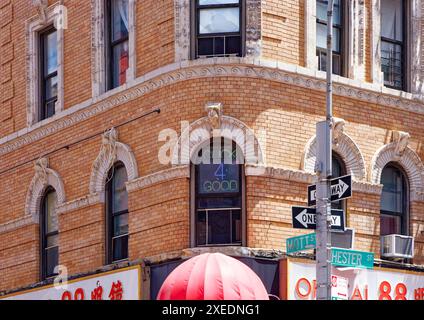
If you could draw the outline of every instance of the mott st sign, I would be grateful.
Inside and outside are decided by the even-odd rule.
[[[292,219],[293,227],[299,229],[316,229],[316,208],[298,207],[292,207]],[[343,210],[339,210],[331,209],[331,230],[340,230],[345,231],[345,225],[344,212]]]
[[[287,252],[288,254],[300,251],[312,249],[316,248],[316,235],[317,234],[313,233],[311,234],[303,235],[295,237],[289,238],[286,241]]]
[[[352,195],[352,184],[351,175],[341,177],[331,180],[331,201],[336,201],[351,197]],[[309,185],[308,188],[308,206],[316,206],[316,185]]]

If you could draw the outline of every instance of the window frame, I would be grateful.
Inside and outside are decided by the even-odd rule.
[[[383,215],[389,216],[400,217],[401,223],[400,229],[401,231],[401,235],[409,236],[410,234],[410,189],[408,177],[405,172],[401,166],[394,162],[390,162],[386,164],[382,170],[381,175],[386,168],[392,168],[396,170],[400,173],[402,177],[403,186],[403,191],[404,195],[402,198],[402,208],[404,212],[401,213],[384,210],[381,209],[381,198],[380,201],[380,216]],[[380,237],[381,235],[381,221],[380,223]],[[380,183],[382,182],[380,178]]]
[[[46,189],[41,200],[39,220],[40,224],[40,276],[42,281],[43,281],[54,277],[58,275],[54,273],[52,274],[48,274],[47,255],[46,253],[47,247],[48,238],[50,237],[59,236],[59,230],[48,233],[46,233],[46,229],[47,229],[46,225],[47,221],[46,215],[48,214],[48,210],[46,202],[47,198],[50,193],[56,193],[56,190],[50,186],[46,188]],[[58,258],[57,265],[59,265],[59,255],[58,253]],[[59,245],[57,245],[58,251],[59,252]]]
[[[209,247],[242,246],[246,246],[246,199],[245,192],[246,188],[245,183],[245,168],[243,163],[238,164],[239,168],[239,179],[240,187],[237,196],[240,200],[240,208],[228,208],[224,207],[220,208],[209,208],[207,209],[198,207],[199,191],[198,193],[199,165],[191,163],[191,193],[190,209],[191,213],[191,247]],[[208,211],[231,210],[239,210],[241,223],[241,238],[240,242],[233,242],[222,244],[207,244],[208,239],[206,238],[206,244],[198,244],[197,240],[198,238],[198,231],[197,227],[199,210],[204,210],[208,216]],[[218,193],[220,194],[200,195],[200,198],[213,198],[232,197],[236,193]],[[211,139],[201,144],[201,145],[196,152],[198,152],[207,145],[211,146],[213,139]],[[226,138],[221,137],[221,149],[224,146]],[[233,148],[239,148],[235,141],[231,140]],[[231,242],[232,240],[232,227],[234,226],[231,223],[230,230]],[[229,218],[232,223],[232,213],[231,211]]]
[[[115,170],[123,168],[125,170],[127,169],[122,161],[117,161],[112,167],[109,171],[107,176],[107,180],[105,188],[105,194],[106,232],[106,264],[110,264],[117,263],[123,261],[128,261],[129,257],[129,237],[130,239],[129,231],[125,234],[121,234],[118,236],[114,236],[114,223],[115,218],[125,214],[129,214],[128,203],[127,205],[127,209],[116,212],[113,212],[113,203],[114,195],[113,188],[114,174]],[[121,238],[126,236],[128,238],[127,243],[128,247],[127,250],[128,256],[122,259],[114,260],[113,253],[114,255],[113,246],[113,240],[117,238]],[[128,226],[129,228],[129,221]]]
[[[204,5],[199,5],[199,0],[190,1],[191,3],[191,34],[191,52],[190,57],[192,60],[209,58],[226,57],[245,57],[246,39],[246,7],[245,0],[239,0],[238,4],[226,4]],[[200,10],[204,9],[233,8],[239,8],[239,32],[217,33],[202,35],[201,36],[199,30],[200,14]],[[207,56],[198,56],[198,38],[222,37],[227,38],[225,37],[239,36],[240,40],[240,52],[238,55],[232,54],[227,54]],[[224,44],[225,46],[225,39]]]
[[[113,81],[114,77],[113,63],[113,52],[114,48],[126,42],[127,42],[128,46],[128,55],[130,55],[130,21],[128,21],[129,24],[128,29],[128,33],[126,36],[114,41],[113,38],[112,28],[113,30],[112,21],[112,0],[105,0],[105,21],[104,25],[105,35],[105,55],[106,71],[105,78],[106,91],[110,91],[119,87],[126,84],[130,80],[126,75],[126,82],[123,84],[114,87]],[[127,0],[128,2],[128,20],[130,20],[131,1]],[[130,70],[130,57],[128,57],[128,67],[126,73]]]
[[[338,55],[340,60],[340,74],[335,74],[333,71],[333,75],[337,75],[339,76],[346,77],[347,71],[346,73],[348,59],[347,55],[349,51],[349,43],[348,41],[350,36],[348,32],[349,30],[348,26],[349,8],[348,1],[344,0],[340,0],[340,17],[341,25],[333,24],[333,29],[335,28],[339,30],[340,38],[339,44],[340,48],[340,53],[332,50],[333,66],[334,71],[334,54]],[[321,63],[320,54],[327,54],[327,48],[320,48],[316,43],[315,48],[315,56],[318,61],[316,66],[318,71],[325,71],[321,69]],[[319,24],[324,25],[327,29],[327,21],[319,19],[316,13],[315,25]],[[315,0],[315,2],[323,2],[323,0]],[[315,36],[317,40],[317,31]]]
[[[47,110],[46,104],[54,102],[55,105],[57,104],[59,93],[59,81],[58,77],[59,69],[58,65],[55,72],[47,75],[45,71],[47,57],[46,46],[46,38],[51,34],[56,32],[56,39],[58,30],[53,25],[49,25],[49,26],[39,32],[38,38],[39,44],[39,77],[40,81],[39,90],[39,96],[40,98],[38,110],[38,120],[41,121],[53,117],[56,113],[56,107],[54,106],[53,110],[53,114],[49,116]],[[53,78],[57,76],[58,93],[54,98],[46,99],[46,90],[47,86],[46,84],[48,80]],[[56,45],[57,61],[59,58],[59,51],[58,44],[56,41]]]
[[[408,31],[408,27],[410,19],[410,10],[407,1],[401,0],[402,2],[401,8],[402,12],[402,41],[400,41],[384,37],[381,34],[381,16],[380,19],[380,40],[381,44],[385,42],[394,45],[399,45],[401,48],[401,80],[402,84],[401,87],[392,86],[385,83],[384,77],[384,73],[382,69],[383,65],[381,62],[379,63],[381,64],[380,69],[383,74],[382,79],[383,85],[388,88],[403,91],[408,91],[408,77],[409,73],[406,67],[408,58],[408,48],[409,40]],[[380,52],[380,61],[383,59],[381,53],[382,49],[382,45],[381,45]]]

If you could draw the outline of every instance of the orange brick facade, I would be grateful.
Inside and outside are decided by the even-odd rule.
[[[180,253],[191,246],[191,203],[192,197],[189,167],[160,164],[158,155],[165,142],[158,139],[162,130],[170,128],[181,135],[181,121],[195,122],[208,117],[204,105],[209,102],[222,102],[223,115],[257,132],[266,132],[263,169],[245,166],[245,234],[244,245],[250,248],[286,251],[286,238],[305,233],[292,228],[291,205],[306,205],[306,187],[315,181],[315,174],[305,167],[308,143],[315,134],[315,123],[324,119],[325,109],[324,74],[307,68],[305,60],[305,3],[301,1],[253,1],[262,15],[260,56],[252,57],[190,60],[177,58],[176,7],[175,1],[135,1],[135,79],[123,87],[97,97],[92,97],[92,1],[60,1],[68,10],[68,27],[64,32],[64,89],[64,110],[52,119],[31,127],[27,125],[28,99],[26,21],[37,15],[37,8],[28,0],[0,0],[0,208],[0,292],[39,283],[39,223],[28,216],[28,193],[35,174],[34,162],[41,157],[48,157],[48,167],[59,175],[63,185],[65,198],[59,209],[59,263],[67,267],[70,275],[89,272],[105,265],[105,208],[103,196],[90,191],[94,163],[102,147],[102,133],[114,126],[118,133],[118,141],[130,148],[137,165],[137,175],[129,184],[129,261]],[[401,131],[410,133],[409,143],[399,162],[410,166],[403,169],[410,175],[409,234],[415,238],[414,264],[424,264],[424,102],[411,94],[382,89],[372,84],[371,38],[367,29],[364,42],[365,81],[337,78],[334,99],[334,116],[346,121],[340,137],[351,148],[339,155],[345,160],[363,158],[363,174],[354,176],[353,197],[347,201],[347,227],[355,229],[355,249],[374,252],[380,259],[380,206],[381,186],[374,179],[381,147],[394,145],[392,132]],[[365,0],[367,24],[371,23],[371,0]],[[357,163],[345,163],[348,169],[357,168]],[[161,112],[140,116],[159,108]],[[49,0],[50,7],[60,4]]]

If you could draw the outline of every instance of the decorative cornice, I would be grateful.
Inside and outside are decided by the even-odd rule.
[[[38,220],[34,217],[30,216],[25,216],[25,217],[11,221],[7,222],[3,224],[0,224],[0,234],[6,233],[32,224],[38,224]]]
[[[90,194],[88,195],[83,197],[63,204],[58,206],[56,210],[57,214],[63,214],[90,206],[101,203],[104,203],[104,194]]]
[[[186,178],[190,178],[190,171],[189,166],[177,166],[172,168],[157,172],[153,174],[149,175],[130,181],[126,182],[127,191],[131,192],[143,189],[159,183],[160,183],[176,179]]]
[[[246,166],[245,175],[248,176],[257,176],[290,181],[308,184],[314,184],[316,181],[316,175],[308,172],[290,169],[274,167],[256,166],[251,166]],[[352,190],[356,192],[377,195],[381,195],[382,189],[382,185],[378,184],[372,184],[367,182],[357,181],[352,181]]]
[[[0,139],[0,156],[6,154],[26,145],[37,141],[57,132],[109,110],[115,107],[146,95],[158,89],[183,81],[202,78],[225,77],[240,77],[264,79],[320,91],[326,91],[325,72],[317,72],[301,67],[275,61],[259,60],[248,58],[211,58],[175,63],[156,70],[139,78],[127,85],[107,93],[99,98],[89,100],[57,114],[54,118],[28,129],[24,129],[6,137]],[[413,99],[423,100],[421,96],[411,94],[337,76],[334,76],[334,94],[364,101],[374,104],[379,104],[418,114],[424,114],[424,103]]]

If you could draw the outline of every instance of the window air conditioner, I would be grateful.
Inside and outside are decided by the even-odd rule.
[[[395,234],[390,235],[381,236],[381,257],[386,258],[413,258],[414,254],[414,239],[413,237]]]

